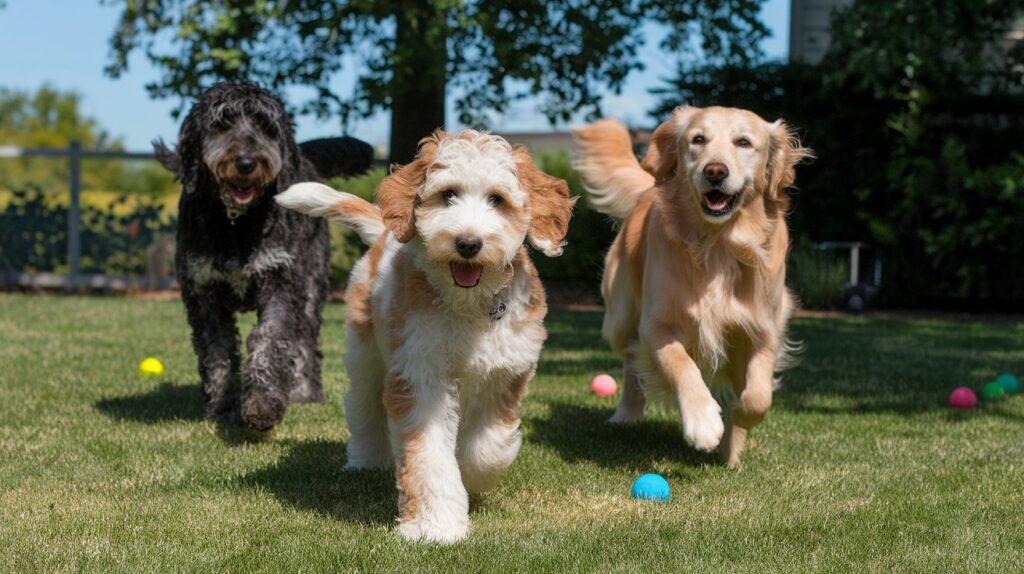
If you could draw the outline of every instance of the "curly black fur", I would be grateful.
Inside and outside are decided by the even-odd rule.
[[[157,140],[154,145],[158,159],[181,178],[183,189],[179,204],[176,267],[190,326],[206,403],[206,418],[225,422],[240,419],[251,428],[267,431],[281,421],[289,402],[322,401],[320,330],[323,306],[328,294],[329,237],[326,222],[278,207],[271,197],[294,183],[365,171],[372,160],[372,148],[359,140],[344,138],[311,142],[311,151],[328,147],[333,151],[334,162],[324,152],[316,153],[316,164],[307,159],[294,140],[292,123],[280,101],[271,93],[251,83],[223,83],[210,88],[192,108],[181,127],[179,143],[173,152]],[[243,370],[235,312],[257,310],[258,322],[246,339],[247,359]]]

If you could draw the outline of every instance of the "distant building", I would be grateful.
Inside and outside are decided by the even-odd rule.
[[[790,21],[790,46],[789,57],[791,62],[820,63],[828,49],[831,37],[830,30],[831,16],[834,10],[845,8],[853,4],[854,0],[791,0]],[[1012,29],[1006,34],[1004,48],[1008,48],[1014,43],[1024,40],[1024,16],[1016,20]]]
[[[552,131],[548,132],[516,132],[500,133],[496,134],[504,138],[513,146],[522,145],[526,147],[533,153],[548,151],[567,150],[573,148],[573,135],[568,131]]]
[[[552,131],[548,132],[508,132],[495,134],[504,138],[514,146],[523,144],[532,154],[565,150],[573,150],[575,145],[572,133],[568,131]],[[630,128],[630,132],[634,146],[645,144],[650,139],[651,131],[647,129],[636,129]]]
[[[847,7],[852,4],[854,0],[792,0],[790,13],[790,44],[789,57],[791,62],[803,62],[811,64],[815,64],[821,61],[827,51],[830,41],[830,29],[831,15],[834,10]]]

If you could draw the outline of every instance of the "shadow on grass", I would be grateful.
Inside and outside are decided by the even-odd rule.
[[[902,416],[946,412],[951,421],[966,419],[948,408],[949,393],[958,386],[972,387],[977,391],[1000,372],[1011,371],[1020,359],[1024,340],[1020,332],[1001,325],[940,321],[846,318],[842,319],[806,319],[795,321],[792,330],[796,338],[805,342],[801,363],[783,375],[784,383],[777,395],[776,407],[792,411],[831,414],[893,414]],[[1018,420],[1022,417],[1004,406],[988,404],[967,415],[991,415]]]
[[[602,313],[587,311],[567,311],[561,310],[551,312],[545,320],[545,324],[548,331],[547,345],[560,350],[582,350],[586,351],[599,350],[606,350],[607,346],[601,338]]]
[[[243,485],[272,492],[283,503],[301,510],[310,511],[339,520],[365,525],[384,525],[392,523],[397,512],[397,495],[391,471],[342,471],[346,459],[344,443],[332,441],[309,441],[293,443],[285,456],[272,465],[244,476],[240,481]]]
[[[686,446],[678,423],[661,420],[650,420],[622,425],[607,423],[613,410],[565,403],[551,404],[550,417],[526,419],[525,423],[529,425],[528,441],[554,448],[566,462],[589,461],[608,468],[623,469],[652,468],[655,463],[668,460],[690,466],[697,466],[716,463],[714,455],[701,453]]]
[[[117,420],[123,420],[147,423],[155,423],[176,420],[203,420],[202,395],[198,384],[184,385],[175,385],[169,382],[164,382],[146,393],[100,400],[94,404],[94,408],[105,415]]]
[[[954,387],[970,386],[976,390],[1001,372],[1016,372],[1024,361],[1024,330],[1017,325],[944,320],[927,320],[866,317],[840,317],[836,318],[803,318],[793,321],[791,334],[806,345],[799,364],[783,374],[784,385],[776,395],[776,408],[796,412],[831,414],[888,414],[904,416],[946,412],[951,420],[964,420],[963,416],[949,411],[948,396]],[[603,370],[617,372],[619,364],[607,351],[607,345],[600,337],[601,312],[554,311],[546,319],[550,334],[539,369],[539,375],[576,376]],[[1005,404],[987,404],[967,415],[974,416],[986,415],[1018,420],[1024,419],[1008,400]]]
[[[198,384],[179,386],[166,381],[148,392],[135,395],[100,400],[93,405],[96,410],[115,420],[139,422],[149,424],[179,420],[192,421],[204,421],[201,390]],[[236,412],[216,420],[216,434],[226,444],[236,446],[263,442],[270,437],[271,433],[252,430],[241,423]]]

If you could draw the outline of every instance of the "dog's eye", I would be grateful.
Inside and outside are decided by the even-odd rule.
[[[744,137],[739,139],[735,142],[736,146],[746,148],[752,147],[752,144],[749,139],[748,139]]]
[[[442,197],[447,205],[450,206],[454,203],[454,201],[458,196],[457,191],[450,189],[442,192]]]
[[[699,135],[696,135],[692,138],[691,143],[697,145],[703,144],[707,141],[703,135],[697,134]]]
[[[502,205],[504,201],[500,195],[496,194],[491,194],[488,198],[488,204],[492,207],[498,207]]]

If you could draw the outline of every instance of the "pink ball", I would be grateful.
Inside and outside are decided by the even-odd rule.
[[[954,408],[962,410],[967,410],[975,408],[978,402],[977,396],[975,394],[970,388],[964,387],[958,387],[952,391],[949,401],[950,405]]]
[[[599,374],[592,379],[591,388],[592,392],[603,397],[615,395],[617,389],[617,385],[614,378],[607,374]]]

